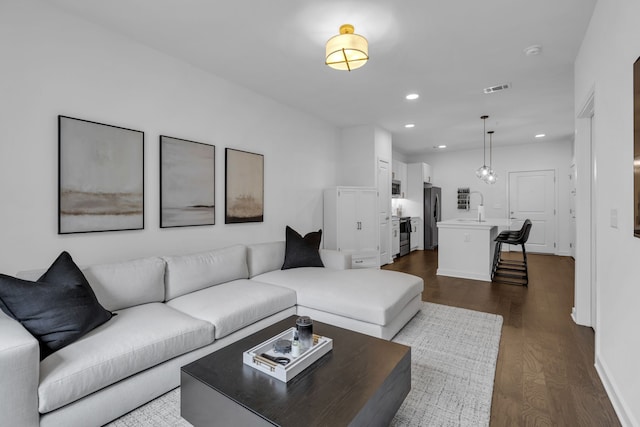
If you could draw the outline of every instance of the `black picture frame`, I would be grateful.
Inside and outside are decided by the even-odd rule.
[[[67,234],[144,229],[144,132],[127,128],[59,115],[58,120],[58,234]]]
[[[260,222],[264,221],[264,155],[230,148],[225,148],[225,224]]]
[[[633,210],[634,214],[634,228],[633,232],[634,236],[640,238],[640,56],[635,62],[633,66],[633,88],[634,110],[634,150],[633,166],[634,186],[634,206]]]
[[[215,146],[208,144],[161,135],[159,139],[160,165],[160,228],[166,228],[215,225]]]

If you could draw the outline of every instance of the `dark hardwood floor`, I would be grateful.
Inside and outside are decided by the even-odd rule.
[[[492,402],[491,426],[619,426],[620,424],[594,367],[594,331],[590,328],[576,325],[570,317],[574,294],[574,260],[569,257],[529,254],[529,287],[436,276],[437,251],[415,251],[382,268],[406,272],[422,277],[425,283],[423,300],[431,302],[498,314],[504,318]]]

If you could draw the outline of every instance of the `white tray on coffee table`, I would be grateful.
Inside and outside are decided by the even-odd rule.
[[[297,357],[292,357],[290,353],[276,353],[274,350],[274,344],[280,340],[289,340],[293,342],[293,336],[296,328],[292,327],[243,353],[243,360],[244,364],[248,365],[286,383],[333,349],[333,340],[330,338],[313,334],[313,346],[306,350]],[[288,364],[284,365],[259,356],[264,353],[274,357],[285,357],[291,360]]]

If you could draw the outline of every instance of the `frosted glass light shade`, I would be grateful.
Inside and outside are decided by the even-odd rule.
[[[483,166],[477,169],[476,172],[476,176],[481,179],[485,179],[488,174],[489,174],[490,170],[488,166],[484,165]]]
[[[484,181],[488,184],[495,184],[497,180],[498,176],[498,175],[492,170],[491,169],[484,179]]]
[[[354,33],[354,26],[347,24],[340,26],[340,34],[329,39],[326,44],[326,65],[337,70],[345,70],[350,71],[362,67],[369,60],[368,51],[368,43],[367,39],[360,35]]]

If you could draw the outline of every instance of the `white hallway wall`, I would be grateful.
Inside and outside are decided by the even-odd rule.
[[[523,145],[493,148],[493,167],[500,176],[496,184],[489,185],[479,180],[475,174],[475,170],[482,165],[483,158],[482,149],[434,153],[416,159],[414,155],[413,161],[421,161],[432,165],[433,184],[442,188],[442,218],[446,220],[459,217],[476,217],[480,197],[472,194],[470,211],[457,210],[457,188],[468,187],[473,191],[479,191],[483,194],[486,216],[490,218],[508,218],[508,172],[536,170],[556,170],[557,206],[557,255],[570,255],[569,206],[569,168],[572,161],[572,141],[547,143],[541,142]],[[415,206],[412,206],[410,212],[414,212]]]
[[[595,216],[597,245],[596,364],[623,424],[629,426],[640,426],[640,337],[638,332],[640,291],[638,279],[640,275],[640,239],[633,237],[633,178],[633,135],[634,131],[633,64],[640,55],[640,3],[636,0],[598,1],[575,65],[575,104],[577,113],[581,110],[590,93],[594,90],[594,136],[597,167]],[[588,141],[576,138],[577,174],[589,174],[587,147]],[[617,210],[618,228],[610,227],[611,210]],[[590,269],[588,260],[579,264],[584,269]],[[586,285],[588,291],[588,283],[578,283],[578,287]],[[581,129],[582,125],[576,122],[576,128]],[[579,224],[578,234],[584,231]]]
[[[80,264],[112,261],[161,254],[193,252],[234,244],[284,239],[284,227],[288,224],[304,233],[322,227],[322,189],[335,185],[338,132],[334,127],[115,34],[40,2],[29,0],[4,0],[0,5],[0,55],[2,62],[0,95],[0,272],[8,274],[24,269],[46,266],[63,250],[68,250]],[[57,118],[59,114],[145,131],[145,230],[57,236],[57,161],[58,155]],[[216,145],[216,226],[159,229],[159,134]],[[224,225],[224,151],[226,147],[265,154],[265,223]]]

